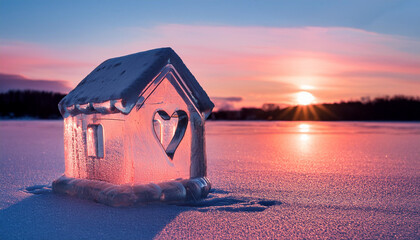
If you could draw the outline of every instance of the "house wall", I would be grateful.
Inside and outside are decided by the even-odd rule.
[[[183,138],[178,146],[172,160],[166,153],[164,149],[171,138],[164,140],[163,147],[153,127],[157,125],[152,120],[166,121],[160,118],[159,114],[154,115],[158,109],[163,110],[170,116],[177,110],[182,110],[186,112],[188,116],[188,120],[190,120],[190,112],[195,110],[187,104],[167,78],[165,78],[158,86],[139,109],[135,108],[128,116],[126,128],[132,142],[130,144],[133,148],[134,183],[138,183],[157,182],[180,178],[190,178],[191,140],[191,123],[189,121]],[[172,118],[166,127],[173,132],[176,128],[176,118]]]
[[[191,161],[190,176],[191,178],[202,177],[207,176],[207,161],[205,145],[205,120],[203,116],[195,111],[193,111],[190,116],[191,132],[192,130],[191,137],[192,135],[191,144]]]
[[[68,117],[64,119],[64,142],[65,164],[65,175],[70,177],[81,178],[87,178],[87,173],[86,169],[87,165],[86,160],[86,122],[79,115],[72,117]]]
[[[131,159],[127,157],[132,149],[125,142],[125,118],[127,117],[122,114],[107,114],[109,115],[95,114],[88,115],[80,114],[75,116],[66,118],[65,121],[64,142],[65,148],[65,174],[70,177],[92,179],[97,180],[101,180],[117,184],[129,183],[133,181],[132,164]],[[87,129],[90,124],[101,124],[103,128],[104,142],[104,157],[100,158],[88,156],[87,151],[87,140],[86,135]]]
[[[107,181],[115,184],[160,182],[180,178],[201,177],[206,175],[206,161],[204,135],[204,119],[197,111],[172,75],[168,74],[145,101],[134,107],[128,115],[120,114],[81,114],[65,118],[64,134],[66,175],[70,177],[91,179]],[[178,121],[176,117],[172,117],[171,120],[163,120],[155,111],[164,110],[169,116],[178,110],[183,110],[188,116],[188,123],[184,135],[171,159],[164,150],[171,140]],[[103,128],[105,153],[103,158],[89,157],[87,153],[87,143],[86,132],[89,124],[101,124]],[[170,133],[161,141],[157,135],[162,131]],[[155,131],[160,125],[159,121],[166,126]]]

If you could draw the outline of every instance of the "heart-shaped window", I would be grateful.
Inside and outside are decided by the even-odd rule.
[[[184,136],[188,123],[188,116],[186,112],[181,110],[174,111],[170,116],[165,110],[157,110],[154,115],[153,124],[154,131],[156,136],[166,153],[168,157],[172,160],[174,156],[176,150]]]

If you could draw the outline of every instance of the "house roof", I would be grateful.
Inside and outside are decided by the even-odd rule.
[[[128,109],[130,111],[137,101],[141,94],[167,64],[170,63],[176,70],[184,82],[190,93],[193,95],[194,103],[199,111],[209,113],[214,106],[206,93],[175,51],[170,48],[160,48],[120,57],[109,59],[105,61],[97,67],[88,75],[66,96],[60,101],[59,106],[60,112],[65,116],[69,109],[75,109],[75,106],[86,106],[91,109],[93,105],[115,100],[124,105],[132,106]],[[82,113],[77,111],[74,113]]]

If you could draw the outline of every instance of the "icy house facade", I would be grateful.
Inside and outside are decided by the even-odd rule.
[[[170,48],[161,48],[107,60],[98,66],[69,93],[59,104],[60,111],[64,118],[65,177],[79,179],[98,180],[117,185],[157,183],[178,179],[206,178],[206,162],[204,130],[205,121],[214,106],[205,92],[177,54]]]

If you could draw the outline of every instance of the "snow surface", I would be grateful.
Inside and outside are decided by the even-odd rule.
[[[89,201],[50,193],[50,183],[64,173],[63,140],[63,123],[59,121],[0,121],[0,239],[159,239],[178,238],[183,239],[284,238],[383,238],[419,239],[420,221],[420,160],[420,123],[282,122],[207,122],[207,140],[208,170],[213,190],[205,200],[191,204],[177,205],[158,204],[121,208],[116,208]]]
[[[75,104],[82,105],[106,102],[110,100],[121,100],[124,105],[134,105],[142,92],[154,79],[165,66],[169,63],[173,65],[187,86],[194,98],[197,99],[198,109],[202,112],[210,112],[214,105],[205,92],[177,54],[170,48],[160,48],[120,57],[109,59],[102,63],[97,67],[87,76],[65,97],[59,102],[60,110],[63,114],[65,108],[74,106]]]

